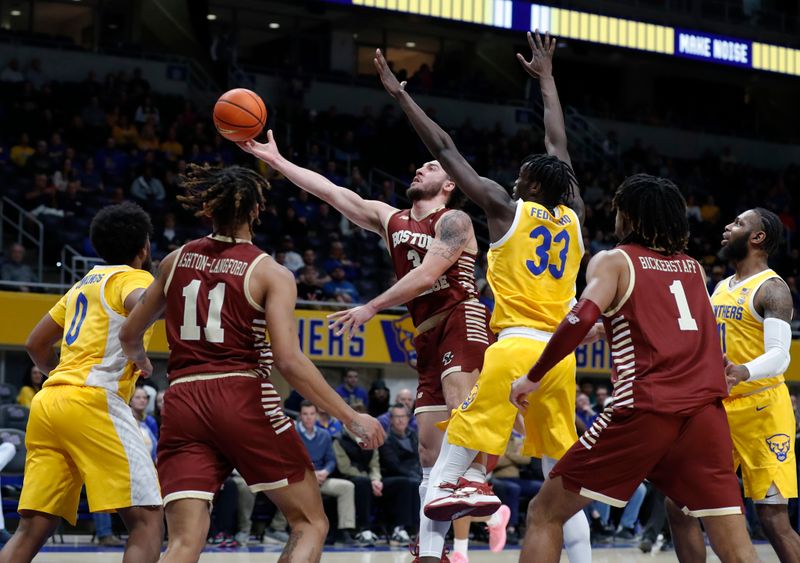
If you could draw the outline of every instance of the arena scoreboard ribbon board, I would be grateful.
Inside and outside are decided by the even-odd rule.
[[[523,0],[321,0],[330,3],[388,10],[519,31],[538,30],[560,37],[721,64],[791,75],[800,76],[800,50],[743,39],[719,36],[700,31],[683,29],[534,3]]]

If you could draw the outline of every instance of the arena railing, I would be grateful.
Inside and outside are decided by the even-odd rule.
[[[6,247],[3,235],[7,225],[16,230],[16,242],[24,245],[26,241],[35,247],[37,254],[36,260],[37,268],[37,280],[43,280],[44,226],[35,216],[7,197],[2,197],[0,203],[0,248]]]

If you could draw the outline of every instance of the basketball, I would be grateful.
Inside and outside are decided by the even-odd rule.
[[[220,135],[231,141],[237,142],[246,141],[254,138],[261,133],[266,123],[267,113],[265,105],[261,98],[255,93],[248,89],[238,88],[227,91],[219,98],[214,107],[213,116],[214,123]]]

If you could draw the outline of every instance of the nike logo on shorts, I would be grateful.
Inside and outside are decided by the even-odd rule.
[[[766,406],[758,407],[757,405],[756,410],[756,411],[760,411],[768,407],[770,405],[764,405]]]

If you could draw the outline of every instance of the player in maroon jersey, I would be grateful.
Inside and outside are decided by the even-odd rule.
[[[331,316],[339,334],[346,332],[351,335],[380,310],[403,304],[407,305],[418,333],[415,342],[419,380],[415,412],[419,430],[419,451],[423,474],[420,495],[424,500],[430,471],[439,453],[443,433],[434,425],[447,419],[450,411],[467,397],[483,364],[484,351],[495,339],[489,328],[489,312],[477,299],[474,271],[478,248],[470,218],[462,211],[446,207],[456,186],[437,161],[429,161],[419,168],[406,193],[413,206],[401,211],[381,201],[363,199],[352,190],[337,186],[321,175],[291,163],[279,153],[271,131],[266,145],[251,141],[240,143],[241,148],[265,162],[299,187],[330,204],[356,225],[379,234],[384,239],[391,255],[398,282],[368,303]],[[420,544],[425,546],[426,535],[436,533],[427,517],[421,514]],[[484,464],[475,464],[474,480],[485,478]]]
[[[120,337],[125,353],[146,375],[153,371],[141,341],[146,330],[164,313],[170,350],[168,365],[169,388],[164,398],[163,422],[158,449],[158,469],[166,510],[170,544],[162,561],[196,561],[205,545],[209,521],[209,504],[232,469],[237,469],[253,492],[264,492],[286,516],[293,530],[280,561],[318,561],[327,531],[327,524],[313,467],[292,423],[280,409],[280,399],[269,378],[273,361],[283,375],[301,394],[344,422],[362,441],[362,446],[371,450],[383,443],[384,431],[376,419],[353,411],[339,396],[300,349],[294,315],[296,287],[293,275],[252,244],[252,227],[263,207],[266,181],[254,171],[235,166],[223,169],[193,166],[182,180],[188,195],[180,197],[184,207],[213,221],[213,234],[190,242],[163,259],[157,277],[123,326]]]
[[[708,298],[703,270],[697,261],[683,254],[689,234],[685,201],[675,185],[666,179],[641,174],[626,178],[615,194],[616,230],[621,245],[592,257],[587,272],[587,286],[577,304],[560,324],[535,366],[513,384],[510,401],[521,408],[527,408],[525,399],[545,374],[580,343],[601,316],[613,361],[614,401],[555,466],[548,480],[529,507],[527,531],[519,561],[554,562],[560,560],[562,524],[594,499],[623,507],[639,484],[646,478],[690,514],[702,518],[713,548],[722,561],[754,561],[758,560],[747,535],[737,479],[733,469],[732,444],[722,398],[728,394],[715,320]]]

